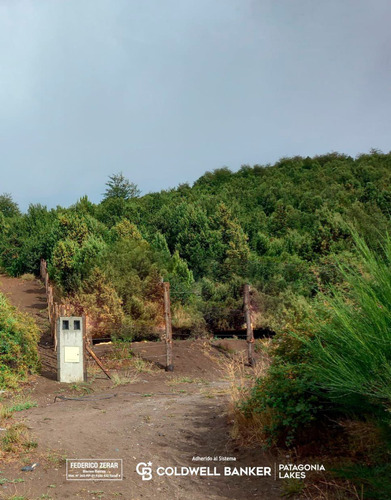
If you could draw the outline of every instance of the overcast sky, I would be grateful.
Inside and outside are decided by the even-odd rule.
[[[225,166],[237,171],[241,165],[273,163],[283,156],[320,154],[333,151],[356,155],[373,147],[389,152],[391,136],[391,2],[387,0],[27,0],[0,0],[0,129],[1,175],[0,192],[10,192],[23,210],[31,203],[68,206],[86,193],[93,202],[100,201],[108,175],[121,171],[145,193],[193,182],[206,171]]]

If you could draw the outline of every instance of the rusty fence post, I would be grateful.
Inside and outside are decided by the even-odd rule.
[[[166,366],[165,371],[172,371],[174,370],[172,358],[172,325],[171,318],[170,295],[170,284],[167,282],[163,282],[164,300],[164,306],[165,328],[166,355]]]
[[[253,352],[254,336],[251,318],[250,301],[250,288],[248,284],[245,284],[244,287],[243,304],[244,302],[244,312],[247,329],[247,335],[248,357],[248,362],[250,366],[255,366],[255,360],[253,356]]]

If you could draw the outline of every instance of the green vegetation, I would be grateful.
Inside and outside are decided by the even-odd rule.
[[[265,445],[302,446],[317,442],[318,452],[350,457],[349,480],[376,498],[391,498],[391,491],[376,497],[372,490],[374,472],[388,467],[390,450],[391,358],[391,284],[391,223],[391,155],[375,151],[355,157],[335,153],[309,158],[284,158],[272,166],[244,166],[235,174],[225,167],[206,173],[191,186],[184,184],[170,190],[139,196],[138,188],[121,174],[110,176],[102,203],[94,204],[84,197],[70,207],[48,210],[40,205],[31,205],[26,214],[21,214],[9,195],[0,196],[0,256],[3,269],[13,276],[38,274],[40,259],[46,258],[50,276],[63,298],[74,307],[76,313],[87,313],[97,336],[108,334],[118,340],[146,339],[163,324],[162,279],[171,283],[173,325],[197,336],[220,330],[238,329],[243,327],[242,285],[251,283],[251,307],[254,326],[276,333],[271,346],[266,348],[272,359],[270,367],[256,379],[251,388],[237,391],[235,433],[240,436],[240,424]],[[367,437],[365,446],[358,445],[353,430],[358,426]],[[8,370],[15,369],[7,355],[11,348],[1,349]],[[140,372],[150,369],[135,358],[135,368]],[[4,328],[13,328],[15,323],[4,321]],[[361,459],[365,470],[356,467]],[[334,454],[333,442],[340,443]],[[31,354],[27,348],[21,359]],[[23,370],[34,367],[25,363]]]
[[[27,427],[22,423],[16,423],[8,427],[4,433],[3,431],[0,441],[0,450],[1,450],[7,453],[17,453],[20,449],[29,450],[37,446],[35,442],[30,440]]]
[[[241,328],[243,321],[241,302],[241,287],[245,281],[252,285],[252,303],[255,327],[279,331],[297,322],[309,301],[330,284],[338,284],[343,280],[336,261],[355,262],[357,258],[348,224],[354,224],[374,249],[379,248],[379,235],[388,231],[391,202],[390,177],[391,155],[374,151],[354,158],[336,153],[310,158],[284,158],[273,166],[243,166],[236,174],[225,168],[206,173],[191,186],[184,184],[175,189],[140,196],[137,187],[120,174],[110,176],[102,203],[96,205],[84,197],[71,207],[48,210],[40,205],[31,205],[25,215],[8,206],[10,201],[7,197],[0,227],[0,254],[3,267],[10,275],[37,274],[41,256],[48,261],[50,275],[78,313],[85,311],[93,318],[97,336],[105,332],[129,339],[144,337],[163,322],[160,280],[168,280],[171,284],[174,326],[194,332]]]
[[[136,197],[140,195],[140,191],[136,185],[125,178],[122,172],[109,176],[109,180],[107,183],[107,188],[104,194],[104,200],[106,201],[110,199],[120,199],[127,200],[131,198]]]
[[[10,406],[4,406],[0,407],[0,418],[9,418],[11,417],[13,413],[21,411],[32,408],[37,406],[36,402],[28,399],[28,400],[21,401],[13,404]]]
[[[377,251],[371,250],[361,237],[352,232],[360,267],[340,261],[338,269],[343,280],[341,285],[331,287],[325,292],[318,295],[307,316],[294,331],[290,330],[274,338],[273,359],[268,375],[257,379],[252,389],[238,403],[239,418],[244,418],[257,426],[263,442],[271,445],[298,446],[318,440],[317,453],[329,453],[331,448],[334,458],[340,456],[341,466],[334,467],[336,476],[344,478],[365,492],[364,498],[385,499],[391,497],[391,483],[379,478],[383,470],[385,478],[390,468],[389,458],[391,450],[390,383],[391,345],[391,238],[387,235]],[[338,441],[338,449],[332,449]]]
[[[311,326],[316,339],[308,343],[312,364],[312,372],[320,380],[322,385],[335,400],[356,400],[361,412],[368,407],[378,407],[379,411],[384,412],[391,409],[391,238],[387,236],[380,256],[370,251],[366,244],[356,237],[357,245],[362,264],[362,269],[353,268],[345,264],[341,269],[341,273],[350,286],[348,290],[334,288],[332,297],[327,299],[327,310],[331,320]]]
[[[0,387],[16,387],[20,381],[25,380],[28,373],[37,371],[39,367],[39,363],[37,345],[39,338],[39,332],[37,327],[32,319],[16,311],[8,302],[4,296],[0,294]]]

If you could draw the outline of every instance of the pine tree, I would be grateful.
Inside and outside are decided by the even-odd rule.
[[[134,198],[139,196],[141,192],[136,184],[130,181],[120,172],[120,173],[109,176],[109,180],[106,184],[107,187],[105,192],[103,195],[105,200],[114,198],[127,200],[131,198]]]

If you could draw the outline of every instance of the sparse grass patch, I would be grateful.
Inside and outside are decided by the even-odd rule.
[[[21,281],[22,280],[27,281],[33,281],[37,278],[31,273],[26,273],[20,276]]]
[[[31,440],[27,442],[23,444],[23,445],[26,450],[30,450],[34,449],[38,447],[38,442],[34,441],[35,440]]]
[[[130,342],[122,342],[118,341],[113,343],[113,347],[112,351],[109,355],[110,359],[117,360],[130,359],[134,357],[134,353]]]
[[[21,451],[22,447],[26,447],[30,442],[26,425],[22,423],[16,423],[7,428],[2,435],[0,442],[0,446],[3,451],[8,453],[9,452],[13,453],[14,452]]]
[[[51,467],[58,468],[66,463],[66,455],[59,453],[55,451],[48,451],[45,457],[46,461],[50,463]]]
[[[25,401],[18,403],[13,404],[12,406],[8,406],[2,405],[0,409],[0,418],[7,419],[11,417],[13,413],[29,409],[29,408],[36,407],[38,406],[36,402],[31,400],[25,400]]]
[[[227,390],[221,389],[217,389],[208,388],[200,390],[200,394],[203,396],[210,399],[217,397],[226,396],[227,394]]]
[[[87,367],[87,374],[88,378],[92,377],[93,379],[98,375],[102,373],[102,371],[100,367],[93,361],[88,360]]]
[[[12,417],[12,413],[9,408],[10,407],[4,406],[6,405],[1,405],[0,410],[0,418],[3,419],[8,419]]]
[[[131,365],[137,372],[142,373],[152,373],[156,371],[157,369],[154,365],[154,364],[139,357],[134,357],[132,361]]]
[[[112,373],[111,375],[112,387],[115,387],[128,384],[136,383],[139,379],[139,377],[135,374],[129,371],[126,371],[123,375],[118,373]]]
[[[133,354],[130,347],[121,347],[120,343],[120,347],[115,349],[105,357],[104,362],[105,365],[108,369],[120,371],[121,370],[134,370],[141,373],[154,373],[157,369],[153,362],[146,361],[138,355]]]
[[[219,358],[219,357],[213,344],[211,339],[209,339],[198,343],[194,345],[198,352],[202,352],[203,355],[209,359],[214,362],[218,362]]]
[[[0,480],[0,485],[3,485],[8,483],[12,483],[14,484],[24,482],[24,479],[20,478],[15,479],[13,480],[3,477],[1,477]]]
[[[75,383],[70,386],[71,389],[79,393],[88,394],[93,392],[94,391],[93,389],[89,384],[90,383],[83,383]]]
[[[200,378],[194,378],[183,376],[185,377],[174,377],[168,381],[167,380],[167,385],[175,385],[184,383],[191,384],[200,384],[207,385],[210,383],[204,379]]]
[[[214,344],[214,347],[224,354],[230,356],[234,356],[237,352],[236,350],[230,347],[225,343],[224,343],[218,342],[220,343]]]

